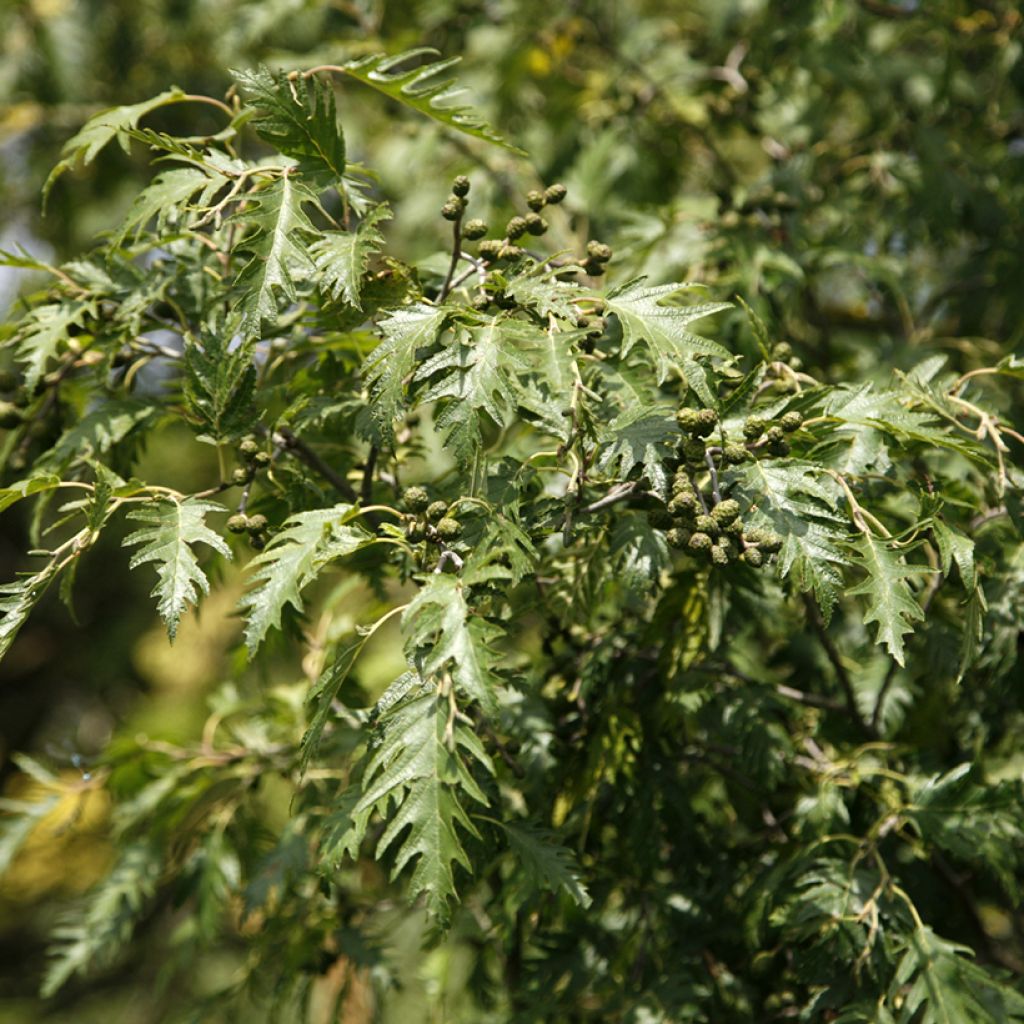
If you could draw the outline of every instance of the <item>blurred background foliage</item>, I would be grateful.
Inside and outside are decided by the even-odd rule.
[[[43,218],[38,190],[69,135],[97,110],[154,96],[172,82],[191,92],[222,95],[229,85],[228,69],[264,62],[289,68],[423,45],[464,58],[460,78],[491,123],[530,154],[526,160],[445,134],[352,82],[338,88],[350,158],[376,173],[375,189],[396,208],[388,240],[410,262],[435,260],[448,232],[436,213],[454,173],[472,175],[475,212],[499,220],[527,188],[564,180],[570,195],[552,227],[567,247],[593,236],[616,245],[615,277],[701,281],[722,299],[739,292],[779,329],[811,371],[826,380],[879,378],[918,362],[921,349],[946,351],[962,372],[996,360],[1024,339],[1024,73],[1022,17],[1016,0],[675,0],[551,2],[515,0],[0,0],[0,246],[63,260],[114,223],[149,177],[146,154],[108,149],[93,165],[58,182]],[[59,776],[61,796],[0,886],[0,1024],[40,1020],[141,1022],[163,1019],[175,1008],[176,990],[157,987],[159,969],[141,955],[98,982],[69,987],[44,1010],[34,997],[46,940],[66,900],[88,886],[108,865],[104,802],[67,758],[94,754],[116,731],[175,741],[197,734],[208,714],[207,700],[237,654],[238,626],[228,615],[240,591],[240,579],[224,580],[200,617],[185,623],[172,650],[154,616],[143,573],[130,580],[125,557],[108,538],[76,595],[77,627],[53,595],[28,625],[0,673],[0,754],[6,795],[30,799],[53,786],[20,770],[11,753],[27,749]],[[379,1011],[390,1021],[486,1021],[461,980],[486,969],[460,937],[426,955],[419,951],[421,922],[398,910],[386,933],[405,982]],[[337,968],[325,975],[314,1020],[371,1020],[367,981]],[[185,491],[205,476],[184,431],[164,437],[144,458],[177,467]],[[8,512],[0,525],[0,579],[12,579],[29,523]],[[148,125],[192,134],[213,127],[201,109],[186,104],[159,111]],[[360,679],[371,692],[393,676],[397,645],[385,636]],[[1022,938],[997,913],[990,924],[1003,961],[1022,966]],[[258,667],[266,687],[293,685],[298,667],[286,650]],[[1011,747],[1020,737],[1020,670],[1004,681]],[[242,947],[211,956],[195,986],[228,974]],[[0,278],[0,307],[36,285],[13,271]],[[940,699],[917,733],[941,747],[943,706]],[[355,614],[367,595],[343,590],[332,601]],[[331,995],[345,989],[342,1016],[334,1017]],[[267,819],[284,814],[268,793]]]

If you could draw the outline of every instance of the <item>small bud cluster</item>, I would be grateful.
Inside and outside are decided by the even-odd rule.
[[[239,459],[244,465],[237,468],[233,475],[234,482],[244,484],[259,470],[267,468],[271,463],[272,457],[257,440],[254,436],[249,435],[240,442],[237,451]]]
[[[804,367],[802,360],[796,356],[790,343],[783,341],[774,344],[770,351],[770,359],[773,364],[772,368],[777,375],[771,385],[774,390],[781,394],[789,394],[798,391],[798,386],[795,373]]]
[[[251,483],[259,470],[268,468],[273,458],[253,435],[247,435],[239,444],[237,448],[238,459],[241,464],[232,471],[231,481],[235,486],[245,487]],[[229,518],[226,525],[227,531],[238,534],[248,533],[251,547],[260,551],[266,546],[268,521],[263,514],[248,515],[242,510],[249,494],[246,490],[239,512]]]
[[[261,514],[249,515],[240,512],[229,517],[226,524],[227,530],[232,533],[239,534],[247,533],[252,547],[257,550],[261,550],[266,546],[268,522],[267,517]]]
[[[791,446],[787,436],[800,429],[803,423],[803,417],[799,412],[791,410],[782,415],[777,421],[770,423],[758,416],[751,416],[746,419],[742,428],[745,439],[752,448],[764,448],[772,457],[783,457],[790,454]]]
[[[482,219],[469,220],[462,226],[461,237],[468,241],[479,241],[478,253],[481,259],[489,263],[519,259],[525,255],[524,248],[513,243],[527,235],[542,236],[548,231],[549,225],[541,213],[545,206],[561,203],[566,195],[565,185],[555,184],[543,190],[530,190],[524,198],[528,212],[514,216],[506,223],[503,238],[487,238],[489,227]],[[453,184],[452,194],[442,210],[442,215],[451,220],[459,220],[466,207],[470,181],[461,175]]]
[[[402,502],[407,511],[405,533],[410,543],[417,544],[425,542],[446,545],[459,539],[462,533],[462,524],[452,513],[449,505],[440,499],[432,501],[426,489],[421,486],[414,485],[405,489],[402,496]]]
[[[593,277],[602,276],[605,272],[605,265],[611,260],[613,253],[611,247],[596,240],[592,240],[587,243],[586,258],[583,264],[584,272]]]

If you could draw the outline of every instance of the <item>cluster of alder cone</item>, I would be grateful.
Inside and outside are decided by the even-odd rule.
[[[485,238],[491,229],[484,220],[476,218],[463,221],[469,203],[470,181],[465,175],[459,175],[453,180],[451,193],[441,209],[441,214],[446,220],[454,222],[457,258],[459,241],[479,241],[478,252],[480,259],[488,263],[517,260],[529,253],[517,243],[527,235],[542,236],[548,231],[549,225],[541,213],[544,208],[562,203],[568,192],[562,183],[553,184],[542,190],[530,190],[525,197],[527,212],[513,216],[507,223],[502,238]],[[590,277],[601,277],[613,254],[611,247],[596,240],[588,242],[586,256],[578,263],[567,264],[567,269],[581,269]],[[502,295],[494,300],[500,307]],[[509,300],[509,307],[514,304]]]
[[[762,452],[774,457],[784,456],[791,450],[786,436],[799,429],[803,421],[801,413],[788,411],[773,423],[755,415],[746,418],[742,429],[745,442],[724,440],[720,446],[707,441],[719,426],[718,414],[714,410],[684,407],[677,410],[676,419],[685,436],[679,447],[680,464],[673,478],[671,497],[666,508],[650,513],[651,526],[663,531],[672,546],[707,556],[714,565],[724,566],[737,559],[755,568],[762,567],[766,555],[776,554],[781,548],[784,540],[774,531],[746,526],[741,516],[742,508],[736,499],[721,496],[718,472],[727,466],[740,464]],[[705,494],[695,481],[695,477],[707,471],[710,494]]]

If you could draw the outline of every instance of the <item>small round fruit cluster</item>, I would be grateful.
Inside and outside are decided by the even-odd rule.
[[[267,517],[261,514],[249,515],[242,513],[237,513],[228,518],[226,526],[229,531],[236,534],[248,533],[252,546],[257,550],[261,550],[265,547],[267,538],[266,533],[268,526]]]
[[[777,553],[782,545],[782,537],[770,531],[747,527],[742,519],[740,502],[732,498],[707,501],[684,468],[680,468],[674,477],[671,497],[666,510],[652,515],[652,525],[666,530],[666,538],[672,546],[687,549],[696,555],[709,558],[713,565],[725,566],[736,559],[756,568],[762,566],[765,555]]]
[[[467,241],[479,241],[478,252],[480,258],[488,263],[515,260],[527,254],[517,242],[528,235],[543,236],[550,227],[541,212],[545,207],[561,204],[568,192],[563,184],[556,183],[542,190],[531,190],[525,195],[526,213],[514,215],[505,225],[503,238],[486,238],[490,228],[484,220],[476,218],[461,222],[469,203],[470,181],[465,175],[454,178],[451,194],[441,209],[442,217],[456,224],[460,238]],[[587,243],[585,258],[579,264],[585,273],[593,277],[602,276],[613,254],[611,247],[595,239]]]
[[[233,470],[231,477],[231,484],[246,488],[237,513],[229,518],[226,525],[229,532],[237,534],[248,533],[251,546],[258,551],[266,547],[268,523],[267,517],[261,514],[247,515],[245,511],[245,505],[248,499],[248,488],[258,471],[268,468],[273,460],[271,454],[265,450],[252,434],[242,440],[238,446],[237,453],[240,465]]]
[[[650,518],[653,526],[666,531],[666,538],[670,544],[709,559],[715,565],[723,566],[738,560],[757,569],[764,564],[765,557],[777,553],[782,548],[783,538],[773,531],[745,525],[741,514],[743,510],[736,499],[721,495],[718,473],[729,466],[741,464],[761,452],[774,457],[789,455],[790,446],[787,436],[800,428],[803,421],[800,413],[791,410],[772,422],[755,415],[748,417],[742,425],[743,441],[728,438],[721,428],[718,414],[712,409],[687,407],[679,408],[676,419],[684,435],[678,449],[679,463],[673,480],[671,496],[666,508],[652,513]],[[698,485],[705,477],[711,493],[706,495]],[[722,435],[719,443],[711,443],[716,430]]]
[[[545,206],[558,204],[565,198],[566,190],[562,184],[554,184],[543,191],[533,190],[526,195],[527,214],[512,216],[505,228],[504,238],[485,238],[490,229],[484,220],[476,218],[461,222],[468,205],[471,184],[467,176],[461,175],[454,179],[451,194],[441,209],[442,216],[449,221],[456,222],[460,237],[468,241],[480,240],[479,253],[481,258],[490,262],[515,259],[524,255],[524,250],[514,243],[526,234],[541,236],[548,231],[548,223],[539,213]]]
[[[441,500],[431,501],[426,490],[419,486],[410,486],[403,491],[402,502],[410,514],[406,516],[406,537],[412,543],[416,544],[426,541],[438,544],[448,544],[455,541],[461,536],[462,526],[458,519],[451,515],[447,503]]]

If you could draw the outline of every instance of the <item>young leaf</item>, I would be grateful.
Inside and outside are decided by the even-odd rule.
[[[262,66],[254,70],[234,70],[232,75],[256,111],[250,122],[260,136],[282,153],[296,159],[300,175],[321,189],[339,185],[345,169],[345,147],[343,135],[337,121],[334,95],[330,85],[318,79],[272,71]]]
[[[287,604],[301,612],[303,607],[300,593],[332,559],[352,553],[373,540],[373,535],[360,525],[350,521],[354,510],[350,504],[340,504],[331,508],[310,510],[291,516],[266,548],[250,563],[254,584],[242,600],[240,607],[246,615],[245,638],[250,655],[254,655],[270,628],[280,628],[282,612]]]
[[[86,317],[95,316],[96,306],[95,301],[69,301],[49,303],[34,308],[23,319],[13,339],[15,347],[15,357],[25,368],[25,389],[30,392],[34,390],[45,372],[47,365],[59,352],[63,343],[68,340],[70,327],[81,327]]]
[[[486,807],[488,800],[470,772],[466,757],[493,773],[493,766],[475,734],[455,719],[450,723],[448,700],[431,694],[402,703],[383,720],[383,734],[364,772],[361,797],[352,812],[355,817],[374,808],[386,815],[386,825],[375,852],[378,859],[397,842],[393,878],[415,858],[416,862],[408,884],[411,899],[425,893],[428,912],[446,924],[449,900],[455,896],[453,865],[459,863],[468,870],[471,866],[457,831],[458,827],[476,837],[478,833],[463,806],[462,799],[468,798]],[[386,812],[393,801],[394,811]]]
[[[849,595],[862,595],[867,597],[868,604],[863,620],[865,624],[876,623],[876,642],[885,645],[899,664],[904,665],[904,635],[913,632],[913,624],[925,617],[920,605],[915,599],[908,581],[911,577],[932,572],[927,567],[908,564],[899,550],[872,534],[861,531],[851,547],[855,553],[855,563],[868,574],[863,581],[848,591]]]
[[[52,561],[37,573],[24,576],[20,579],[10,583],[0,584],[0,660],[7,654],[18,632],[35,606],[59,571],[58,562]]]
[[[343,301],[359,310],[363,278],[372,255],[380,250],[384,240],[377,228],[380,222],[390,219],[392,215],[388,207],[382,204],[368,211],[353,232],[327,231],[309,249],[319,274],[318,285],[323,292],[330,295],[335,301]]]
[[[637,342],[644,339],[655,359],[658,383],[662,383],[673,368],[701,357],[732,358],[728,350],[718,343],[692,333],[685,328],[694,321],[732,307],[730,303],[707,303],[688,307],[664,302],[687,287],[678,283],[645,287],[643,278],[638,278],[608,293],[606,300],[606,311],[617,316],[623,331],[622,356],[626,357]]]
[[[295,282],[312,276],[315,267],[308,251],[308,242],[318,234],[303,209],[303,203],[316,201],[315,193],[292,175],[286,173],[263,189],[249,195],[246,209],[233,215],[231,221],[255,226],[255,230],[241,239],[233,249],[233,255],[248,253],[250,257],[235,279],[236,296],[233,309],[241,314],[240,331],[248,338],[260,336],[263,321],[276,321],[278,310],[278,290],[289,303],[297,301]]]
[[[128,518],[148,525],[129,535],[123,542],[123,546],[145,545],[133,554],[129,564],[130,569],[155,561],[158,581],[151,595],[159,597],[158,610],[165,622],[170,640],[174,640],[180,618],[188,606],[197,603],[199,592],[209,593],[209,583],[192,550],[193,544],[204,543],[226,558],[231,558],[231,552],[224,540],[205,525],[204,518],[207,513],[225,511],[222,505],[190,497],[180,501],[167,498],[160,498],[128,513]]]
[[[369,387],[372,401],[371,412],[379,428],[386,436],[390,436],[394,422],[402,413],[408,380],[417,365],[417,352],[434,344],[448,316],[446,309],[420,303],[393,311],[379,325],[385,338],[370,354],[362,366],[362,374]]]
[[[189,341],[185,345],[183,391],[188,417],[201,432],[199,437],[213,443],[233,441],[252,430],[258,416],[254,403],[257,372],[252,359],[251,347],[244,343],[232,343],[226,332],[210,331],[203,334],[201,342]]]
[[[376,54],[345,63],[339,70],[425,116],[458,131],[503,147],[521,156],[528,154],[503,138],[470,108],[452,103],[464,90],[455,88],[453,81],[446,73],[461,61],[459,57],[424,63],[406,70],[396,70],[417,58],[437,56],[439,52],[431,48],[421,47],[392,56]]]

